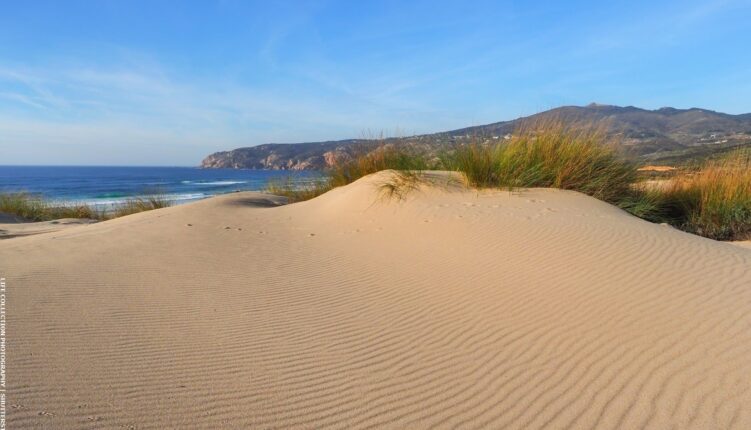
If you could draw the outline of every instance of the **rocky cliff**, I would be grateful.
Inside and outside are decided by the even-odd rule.
[[[705,155],[741,145],[751,145],[751,114],[731,115],[698,108],[686,109],[665,108],[649,110],[639,108],[592,104],[584,107],[567,106],[554,109],[527,117],[445,132],[397,139],[386,139],[386,143],[416,146],[429,153],[434,153],[475,136],[499,139],[512,133],[524,122],[552,119],[568,122],[605,124],[609,134],[615,137],[630,153],[651,161],[667,160],[671,161]],[[335,159],[350,156],[373,149],[385,141],[353,139],[339,141],[287,144],[268,144],[219,152],[207,156],[200,165],[205,168],[235,168],[281,170],[321,170],[332,165]]]

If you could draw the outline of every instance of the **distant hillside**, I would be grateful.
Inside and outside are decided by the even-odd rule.
[[[498,139],[513,133],[524,122],[554,119],[566,122],[587,123],[601,123],[607,126],[607,132],[624,146],[626,152],[649,162],[676,162],[697,157],[702,157],[743,145],[751,145],[751,114],[731,115],[698,108],[685,109],[665,108],[654,110],[606,105],[592,104],[583,107],[565,106],[522,118],[438,133],[386,140],[388,143],[414,146],[425,152],[435,152],[477,136]],[[339,141],[286,144],[267,144],[211,154],[202,161],[201,168],[235,168],[289,170],[319,170],[328,167],[337,157],[372,150],[383,141],[352,139]]]

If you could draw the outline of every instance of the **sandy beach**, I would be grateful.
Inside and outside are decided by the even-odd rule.
[[[425,185],[401,201],[379,199],[378,186],[389,173],[384,171],[302,203],[283,205],[284,199],[257,193],[243,192],[63,230],[0,241],[0,276],[7,278],[8,428],[301,428],[714,429],[751,429],[751,248],[709,240],[635,218],[613,206],[573,191],[530,189],[517,192],[468,190],[450,181],[445,173],[431,176],[443,186]]]
[[[18,218],[6,215],[0,213],[0,240],[13,238],[63,230],[72,227],[90,224],[97,221],[84,219],[75,219],[69,218],[50,221],[32,222],[24,222]]]

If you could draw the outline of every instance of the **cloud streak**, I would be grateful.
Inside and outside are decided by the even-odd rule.
[[[513,118],[562,104],[615,103],[657,107],[682,103],[735,113],[746,110],[751,90],[742,78],[727,79],[728,75],[751,66],[734,34],[748,25],[742,14],[750,8],[740,1],[668,2],[659,7],[638,1],[625,7],[599,2],[576,1],[559,6],[535,6],[487,1],[463,5],[441,1],[380,4],[331,0],[293,7],[234,1],[182,10],[178,17],[171,8],[150,4],[150,19],[135,11],[138,5],[86,9],[88,16],[63,9],[23,11],[40,15],[33,24],[14,18],[13,6],[0,17],[0,36],[18,43],[0,47],[0,149],[5,163],[122,164],[196,164],[209,152],[263,143],[342,139],[359,136],[366,130],[402,129],[404,134],[433,132]]]

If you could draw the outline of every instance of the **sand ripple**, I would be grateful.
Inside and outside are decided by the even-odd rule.
[[[425,189],[402,202],[376,202],[373,177],[307,202],[278,208],[254,203],[255,194],[241,193],[58,232],[0,242],[0,274],[8,280],[8,428],[591,428],[606,429],[629,428],[751,428],[751,250],[712,241],[638,220],[604,203],[570,191],[530,190],[520,193]]]

